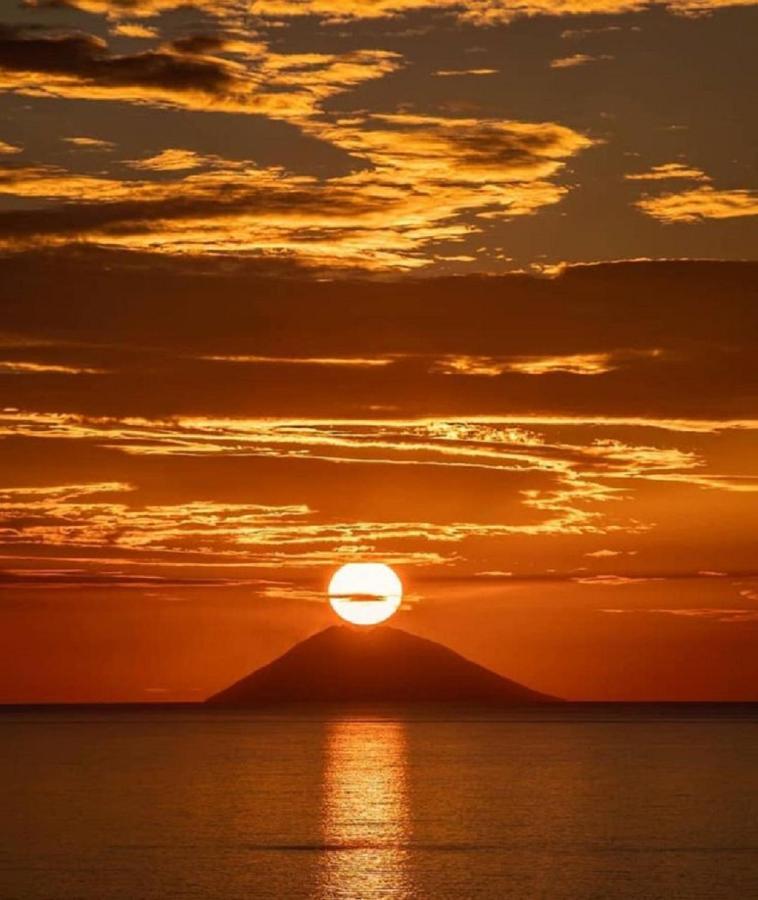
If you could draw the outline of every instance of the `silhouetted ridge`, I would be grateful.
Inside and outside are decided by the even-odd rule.
[[[360,630],[345,626],[332,626],[297,644],[277,659],[209,698],[207,702],[241,706],[277,702],[349,702],[372,701],[410,702],[443,702],[466,701],[507,704],[554,702],[559,699],[532,690],[468,660],[445,646],[388,626]]]

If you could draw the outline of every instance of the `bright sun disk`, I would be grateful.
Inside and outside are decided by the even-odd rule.
[[[348,563],[339,568],[332,577],[328,589],[329,602],[332,608],[342,619],[356,625],[374,625],[384,621],[394,614],[400,606],[403,591],[402,584],[398,576],[388,565],[376,563]]]

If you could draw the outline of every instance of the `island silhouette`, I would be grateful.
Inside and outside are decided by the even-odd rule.
[[[250,706],[274,703],[321,702],[474,702],[502,705],[560,702],[560,698],[541,693],[502,676],[465,658],[446,646],[389,626],[362,628],[334,625],[300,642],[275,660],[208,698],[207,703],[234,706]]]

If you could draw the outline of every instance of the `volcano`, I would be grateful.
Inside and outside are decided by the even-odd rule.
[[[559,698],[540,693],[501,676],[467,659],[445,646],[389,626],[358,630],[348,626],[332,626],[297,644],[280,657],[209,698],[206,703],[235,706],[252,706],[275,703],[321,702],[400,702],[404,703],[466,702],[507,705],[559,702]]]

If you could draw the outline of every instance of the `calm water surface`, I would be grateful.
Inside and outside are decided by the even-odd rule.
[[[0,711],[0,897],[4,900],[147,900],[173,898],[320,900],[531,898],[645,898],[758,898],[758,707],[568,705],[560,708],[488,712],[391,709],[254,713],[193,709],[21,709]]]

